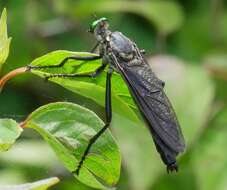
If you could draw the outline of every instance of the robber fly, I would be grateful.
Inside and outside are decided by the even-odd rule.
[[[179,153],[184,151],[185,147],[184,139],[174,111],[168,99],[163,90],[164,86],[164,82],[156,77],[143,55],[143,51],[140,50],[135,43],[118,31],[112,32],[109,28],[109,24],[107,18],[100,18],[92,23],[89,30],[95,37],[97,41],[95,48],[99,47],[99,55],[94,55],[86,57],[74,56],[67,57],[60,63],[56,65],[44,66],[28,66],[28,69],[37,69],[44,68],[63,67],[69,59],[78,60],[82,60],[87,62],[93,60],[102,59],[102,65],[97,68],[94,72],[81,74],[52,74],[46,78],[57,77],[96,77],[108,66],[106,77],[106,90],[105,101],[106,121],[105,125],[95,136],[90,139],[89,143],[82,156],[77,168],[74,173],[78,175],[85,159],[92,145],[105,131],[110,125],[112,117],[111,94],[111,76],[114,71],[119,73],[127,85],[130,92],[138,108],[152,135],[156,148],[160,155],[162,160],[167,167],[167,171],[177,171],[178,169],[176,158]]]

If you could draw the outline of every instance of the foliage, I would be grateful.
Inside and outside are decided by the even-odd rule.
[[[0,152],[8,150],[15,141],[20,135],[22,131],[22,127],[21,129],[18,124],[14,120],[10,119],[1,119],[0,122]]]
[[[9,52],[9,49],[11,38],[8,38],[7,29],[7,14],[6,9],[4,9],[1,16],[0,21],[0,70],[3,64],[6,60],[8,56]]]
[[[30,115],[23,126],[35,129],[51,146],[54,150],[59,158],[64,164],[68,170],[72,172],[76,169],[90,138],[96,134],[105,124],[92,112],[82,107],[69,103],[54,103],[41,107]],[[92,150],[87,157],[80,171],[79,176],[75,175],[79,180],[88,185],[93,187],[102,189],[106,186],[114,186],[118,180],[120,169],[120,157],[118,149],[112,137],[108,131],[100,137],[92,148]]]
[[[34,129],[49,143],[56,153],[59,158],[64,164],[67,169],[71,172],[75,171],[79,162],[88,143],[90,138],[96,134],[105,124],[92,112],[84,108],[71,103],[53,103],[39,108],[30,115],[20,127],[26,128],[28,127]],[[75,175],[78,179],[80,181],[92,187],[104,189],[102,188],[114,186],[118,180],[120,172],[120,154],[117,147],[109,131],[101,136],[92,148],[92,150],[87,157],[80,171],[80,176]],[[2,119],[0,123],[0,128],[1,150],[8,150],[11,145],[13,144],[20,134],[22,130],[15,121],[7,119]]]

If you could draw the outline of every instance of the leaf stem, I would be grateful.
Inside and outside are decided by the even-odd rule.
[[[19,123],[19,125],[22,129],[26,127],[27,119],[26,120]]]
[[[4,76],[0,79],[0,92],[1,92],[6,82],[12,78],[18,75],[26,72],[27,71],[27,67],[22,67],[17,69],[16,69],[10,72]]]

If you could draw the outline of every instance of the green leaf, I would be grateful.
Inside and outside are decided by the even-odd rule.
[[[91,99],[100,105],[104,106],[105,86],[106,78],[104,73],[100,74],[102,75],[92,79],[88,78],[84,78],[80,77],[74,78],[57,78],[59,77],[51,78],[50,80],[60,85],[69,90],[82,95]],[[133,109],[135,105],[129,93],[126,85],[122,79],[119,74],[114,73],[112,79],[112,105],[118,105],[118,107],[113,107],[113,111],[128,118],[137,123],[141,125],[141,121],[138,118]],[[94,71],[97,67],[101,65],[101,60],[91,61],[88,63],[82,64],[82,61],[69,60],[64,67],[60,68],[56,68],[37,70],[32,70],[32,73],[36,74],[42,77],[47,76],[51,74],[62,73],[84,73]],[[61,62],[65,57],[74,55],[79,56],[90,56],[95,54],[80,52],[72,52],[68,51],[58,50],[45,55],[34,60],[31,65],[35,66],[50,65],[55,65]]]
[[[22,129],[18,124],[17,122],[11,119],[0,119],[0,152],[2,151],[6,151],[14,144],[16,140],[20,135],[23,130]]]
[[[105,124],[92,112],[80,106],[70,103],[53,103],[40,108],[31,114],[27,120],[26,125],[27,126],[34,129],[40,133],[45,140],[49,143],[56,153],[59,158],[64,164],[67,169],[72,172],[76,169],[83,153],[89,141]],[[121,160],[118,148],[113,138],[108,130],[96,141],[85,160],[79,176],[74,175],[78,180],[92,187],[101,189],[105,188],[112,187],[117,183],[120,173],[120,164]]]
[[[11,38],[8,38],[7,29],[7,14],[6,9],[4,9],[1,16],[0,21],[0,70],[2,66],[6,60],[8,56],[9,52],[9,48],[11,40]]]
[[[53,178],[46,179],[31,183],[30,183],[19,185],[0,186],[0,189],[3,190],[45,190],[59,182],[59,179],[57,177],[53,177]]]

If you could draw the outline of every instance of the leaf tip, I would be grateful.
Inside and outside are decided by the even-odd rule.
[[[7,10],[8,9],[4,8],[1,15],[1,18],[6,19],[7,14]]]

